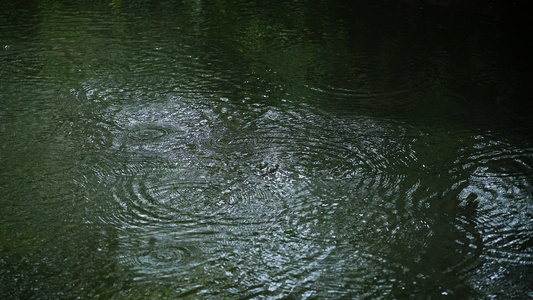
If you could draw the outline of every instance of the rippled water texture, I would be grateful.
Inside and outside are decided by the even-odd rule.
[[[419,299],[447,297],[456,299],[533,298],[533,156],[529,51],[516,43],[524,3],[475,5],[468,2],[420,1],[361,3],[349,1],[111,1],[28,1],[0,4],[0,299],[114,298],[119,299],[199,298],[204,299],[352,298]]]

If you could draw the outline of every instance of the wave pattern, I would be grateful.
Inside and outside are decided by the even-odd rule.
[[[271,107],[254,107],[217,99],[210,108],[205,100],[187,104],[179,97],[167,102],[155,101],[136,107],[108,108],[114,126],[108,127],[108,164],[102,165],[98,175],[112,193],[113,202],[102,221],[120,227],[125,239],[132,239],[131,232],[138,231],[172,237],[162,249],[145,246],[122,245],[121,261],[144,278],[156,276],[162,279],[190,272],[199,272],[206,278],[217,278],[218,286],[223,286],[229,296],[244,295],[252,298],[259,295],[286,296],[305,294],[324,297],[323,291],[334,290],[338,297],[359,295],[378,296],[402,295],[402,289],[424,293],[466,293],[475,286],[464,284],[491,261],[530,265],[532,260],[528,248],[530,231],[527,188],[531,173],[529,161],[531,154],[485,137],[423,131],[400,122],[380,121],[363,117],[330,118],[300,107],[284,110]],[[196,284],[193,293],[213,293],[209,284]],[[341,288],[335,274],[339,272],[346,275]],[[248,113],[256,116],[243,120],[233,119]],[[503,200],[508,202],[507,207],[500,207]],[[193,251],[189,247],[199,242]]]
[[[505,19],[458,14],[415,4],[358,3],[354,7],[346,1],[288,1],[273,4],[267,1],[134,1],[61,1],[29,7],[13,2],[1,8],[0,31],[9,33],[1,39],[0,144],[1,183],[0,236],[9,243],[0,244],[0,283],[7,298],[59,298],[67,296],[134,299],[143,298],[373,298],[499,298],[503,291],[518,300],[531,295],[533,255],[533,155],[526,103],[528,75],[500,54]]]
[[[195,85],[229,86],[230,80],[204,69],[197,74],[204,82],[168,79],[164,84],[175,88],[163,94],[148,90],[111,88],[112,83],[101,83],[98,92],[89,81],[77,95],[99,108],[99,117],[81,115],[88,127],[77,129],[87,136],[87,143],[100,157],[99,161],[81,161],[84,171],[80,184],[89,187],[88,197],[100,204],[99,221],[120,229],[119,262],[137,274],[139,281],[148,282],[153,278],[165,280],[193,273],[203,280],[178,281],[181,286],[191,287],[184,294],[253,298],[257,296],[288,297],[299,295],[330,297],[325,291],[334,291],[334,297],[404,297],[406,291],[429,295],[490,293],[506,281],[488,282],[486,278],[497,275],[502,265],[529,266],[533,260],[529,250],[531,230],[531,148],[517,146],[490,135],[463,131],[449,132],[410,125],[402,121],[340,113],[308,106],[304,97],[301,103],[284,102],[277,105],[248,97],[250,91],[243,87],[235,93],[205,91],[197,94]],[[324,98],[355,99],[354,94],[312,89],[311,94]],[[361,100],[401,97],[397,94],[362,96]],[[217,293],[212,286],[222,287],[225,293]],[[96,188],[90,180],[96,180],[101,186]],[[344,274],[340,283],[337,275]]]

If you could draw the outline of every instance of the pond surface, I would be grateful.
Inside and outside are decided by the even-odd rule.
[[[1,299],[113,298],[118,299],[210,299],[439,298],[533,298],[533,140],[530,53],[521,43],[532,38],[518,28],[526,23],[520,5],[492,3],[481,6],[441,1],[134,1],[3,1],[0,5],[0,292]]]

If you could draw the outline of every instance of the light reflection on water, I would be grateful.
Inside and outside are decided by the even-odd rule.
[[[497,111],[499,101],[513,92],[500,91],[480,109],[477,99],[456,82],[466,78],[475,84],[500,78],[495,62],[468,47],[476,61],[471,75],[460,63],[444,37],[433,46],[414,40],[425,52],[402,45],[402,35],[376,40],[359,32],[370,22],[364,14],[356,25],[333,5],[318,22],[312,5],[293,4],[293,23],[268,17],[277,8],[255,4],[231,7],[214,7],[185,2],[158,7],[112,4],[112,8],[42,8],[42,17],[23,30],[35,32],[36,38],[9,41],[10,47],[0,57],[3,65],[0,114],[2,139],[2,202],[0,278],[4,297],[71,297],[75,296],[123,298],[188,296],[195,298],[369,297],[402,298],[416,295],[465,297],[526,296],[532,277],[532,148],[527,138],[530,128],[518,126],[523,119]],[[1,33],[12,26],[2,22]],[[180,11],[177,19],[169,11]]]

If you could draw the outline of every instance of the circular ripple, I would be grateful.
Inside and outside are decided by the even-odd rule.
[[[216,214],[218,210],[217,203],[221,190],[221,178],[216,178],[204,170],[184,169],[169,167],[144,168],[133,176],[127,178],[115,196],[120,205],[128,208],[129,215],[118,216],[126,223],[138,224],[181,223],[199,222]]]
[[[530,148],[525,147],[519,148],[508,142],[498,139],[491,135],[479,135],[471,137],[469,146],[462,149],[455,161],[457,168],[464,171],[467,179],[458,188],[459,192],[457,199],[464,211],[469,213],[457,223],[457,230],[465,231],[466,238],[461,241],[461,246],[469,246],[471,253],[475,253],[479,258],[476,263],[472,263],[469,267],[477,267],[475,277],[471,271],[469,280],[476,283],[478,288],[494,288],[508,285],[510,281],[515,280],[502,275],[502,270],[511,270],[518,267],[524,267],[533,265],[533,254],[531,250],[533,230],[533,218],[531,186],[533,175],[533,153]]]
[[[182,272],[186,272],[189,266],[188,264],[193,258],[196,249],[180,242],[179,239],[173,239],[172,236],[163,238],[139,236],[124,236],[121,248],[121,253],[118,259],[122,265],[135,271],[141,276],[150,276],[147,279],[153,276],[160,277],[174,276]]]
[[[142,141],[149,141],[157,139],[167,135],[170,131],[169,129],[162,126],[152,125],[148,125],[144,126],[138,126],[134,128],[128,133],[128,137],[135,140]]]
[[[323,118],[319,118],[314,114],[308,111],[294,111],[282,112],[276,109],[271,109],[262,116],[249,123],[250,132],[244,131],[234,133],[220,140],[217,151],[221,150],[228,154],[230,161],[238,161],[248,165],[257,173],[265,175],[273,174],[277,171],[286,171],[291,173],[295,176],[302,175],[321,175],[327,178],[353,177],[359,174],[387,172],[407,169],[416,159],[412,150],[406,141],[415,138],[407,136],[407,130],[399,124],[385,125],[362,118],[344,120]]]
[[[462,193],[463,203],[477,206],[476,227],[480,234],[483,241],[483,257],[499,263],[509,263],[529,265],[533,265],[533,252],[531,248],[533,232],[533,210],[530,204],[532,200],[531,187],[528,179],[498,176],[499,177],[491,177],[486,174],[483,178],[472,177],[472,182]]]
[[[461,161],[466,166],[471,167],[475,167],[474,176],[483,177],[503,177],[509,179],[521,179],[533,177],[533,148],[518,148],[508,143],[500,141],[496,141],[483,137],[476,137],[478,141],[470,153],[464,155]]]

